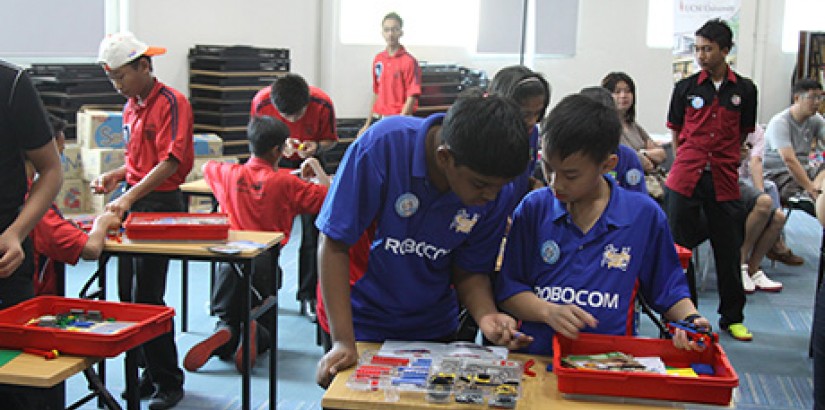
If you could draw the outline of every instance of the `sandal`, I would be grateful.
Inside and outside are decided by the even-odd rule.
[[[804,264],[805,260],[801,257],[795,254],[789,249],[782,253],[777,252],[771,249],[767,252],[766,257],[772,261],[770,266],[775,267],[775,262],[777,261],[790,266],[800,266]]]

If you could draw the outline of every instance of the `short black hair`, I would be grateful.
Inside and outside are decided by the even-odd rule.
[[[529,152],[528,131],[525,126],[518,105],[510,99],[497,96],[471,97],[458,99],[451,107],[444,118],[441,130],[441,142],[448,146],[457,166],[465,166],[478,173],[487,176],[507,178],[513,178],[524,172],[529,161]]]
[[[615,101],[612,96],[612,93],[605,88],[601,86],[589,86],[581,89],[579,93],[616,111]]]
[[[249,148],[252,153],[257,156],[262,156],[266,154],[276,147],[283,146],[290,133],[289,128],[281,121],[271,116],[255,116],[251,117],[247,127],[247,135],[249,142]]]
[[[626,111],[624,119],[626,122],[631,124],[635,122],[636,108],[637,97],[635,84],[630,76],[623,72],[609,72],[603,79],[601,85],[611,93],[615,93],[617,87],[619,82],[625,82],[627,85],[633,97],[630,107]]]
[[[153,71],[153,66],[151,57],[146,55],[142,55],[140,56],[139,56],[133,60],[127,63],[131,68],[137,70],[139,67],[140,61],[145,59],[149,65],[150,71]]]
[[[801,79],[794,84],[792,88],[792,92],[793,96],[805,93],[812,90],[823,90],[822,84],[817,81],[813,79]]]
[[[575,153],[580,153],[598,163],[603,161],[618,148],[622,127],[615,109],[582,94],[573,94],[566,97],[554,107],[542,124],[543,155],[547,157],[556,156],[563,160]],[[597,87],[605,91],[602,87]]]
[[[280,113],[287,115],[293,115],[298,113],[309,103],[310,95],[309,87],[304,78],[296,74],[287,74],[275,80],[271,86],[271,98],[272,102]]]
[[[733,46],[733,34],[731,29],[727,22],[718,18],[709,20],[695,32],[695,35],[703,37],[713,42],[717,43],[722,50],[726,49],[730,50]]]
[[[67,121],[51,113],[48,113],[48,118],[54,134],[65,131],[67,125]]]
[[[549,104],[551,96],[551,89],[550,85],[544,77],[539,73],[535,72],[524,66],[518,65],[504,67],[496,73],[489,87],[489,93],[503,96],[514,100],[519,104],[523,104],[527,99],[543,95],[545,99],[542,109],[537,122],[542,120]]]
[[[403,20],[398,13],[394,12],[389,12],[391,13],[386,14],[382,20],[382,26],[385,21],[389,19],[393,19],[397,21],[398,22],[400,27],[403,28]]]

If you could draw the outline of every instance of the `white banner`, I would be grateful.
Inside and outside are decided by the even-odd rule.
[[[728,55],[728,61],[731,66],[735,66],[737,49],[736,45],[738,36],[741,0],[673,0],[674,7],[673,60],[673,68],[674,82],[686,77],[697,71],[698,67],[695,62],[693,49],[695,42],[695,32],[710,19],[719,18],[727,22],[733,32],[734,47]]]

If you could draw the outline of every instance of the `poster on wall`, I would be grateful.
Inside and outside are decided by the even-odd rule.
[[[727,22],[732,29],[734,46],[727,57],[728,63],[735,68],[737,49],[741,0],[674,0],[673,67],[673,74],[674,82],[691,75],[698,69],[694,57],[694,33],[707,21],[714,18],[719,18]]]

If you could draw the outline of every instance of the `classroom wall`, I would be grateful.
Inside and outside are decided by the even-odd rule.
[[[382,47],[369,45],[343,45],[338,39],[339,0],[246,0],[241,3],[218,0],[137,0],[128,2],[128,26],[141,38],[148,42],[166,46],[170,49],[168,56],[155,59],[156,72],[162,80],[183,91],[188,91],[187,50],[194,44],[245,44],[263,47],[287,47],[292,52],[292,70],[329,93],[341,118],[366,116],[371,95],[370,65],[374,55]],[[564,96],[585,86],[597,84],[608,71],[627,71],[637,83],[638,121],[652,133],[666,133],[665,122],[672,82],[670,50],[654,49],[646,47],[647,2],[635,0],[580,1],[577,54],[572,57],[536,57],[533,68],[545,74],[553,88],[552,106]],[[759,122],[767,122],[771,116],[788,105],[791,73],[795,62],[795,53],[781,52],[781,34],[784,0],[743,0],[740,19],[738,71],[756,81],[760,91]],[[432,47],[408,46],[409,50],[421,61],[450,62],[486,70],[491,77],[501,67],[518,63],[518,56],[482,55],[456,47]],[[376,22],[376,36],[380,41],[380,22]]]

